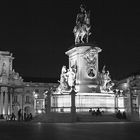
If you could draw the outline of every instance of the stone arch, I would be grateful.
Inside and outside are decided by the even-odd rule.
[[[28,114],[32,113],[31,108],[30,106],[26,106],[24,107],[24,111],[27,115]]]
[[[17,119],[18,117],[18,112],[20,108],[20,106],[18,105],[14,105],[12,108],[12,113],[14,113],[16,117]]]

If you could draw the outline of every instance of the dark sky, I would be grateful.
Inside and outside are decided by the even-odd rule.
[[[99,56],[99,68],[100,72],[104,64],[110,72],[112,78],[117,80],[123,78],[132,73],[140,72],[140,8],[139,3],[135,3],[132,0],[131,3],[120,0],[121,1],[103,0],[58,0],[55,1],[51,0],[45,0],[13,1],[9,0],[8,2],[6,1],[1,5],[0,22],[0,51],[9,51],[13,54],[15,58],[13,66],[16,72],[19,72],[20,75],[24,77],[47,77],[58,78],[60,74],[62,66],[64,65],[68,66],[68,58],[65,54],[69,47],[74,44],[74,36],[72,32],[73,28],[75,25],[76,16],[80,9],[79,8],[80,4],[82,3],[86,5],[87,9],[91,11],[92,36],[90,38],[90,43],[95,41],[102,50]]]

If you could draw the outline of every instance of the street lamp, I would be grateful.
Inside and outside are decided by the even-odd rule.
[[[115,109],[118,110],[118,95],[119,89],[115,89]]]
[[[44,95],[44,98],[48,97],[47,96],[48,91],[46,90],[43,95]]]
[[[123,96],[123,90],[120,90],[120,96]]]

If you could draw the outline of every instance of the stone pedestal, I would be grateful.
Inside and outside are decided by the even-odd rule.
[[[69,57],[69,68],[73,68],[76,69],[76,87],[78,88],[79,92],[91,92],[91,87],[92,87],[96,88],[98,84],[97,80],[98,78],[98,53],[102,50],[94,45],[85,44],[81,44],[77,46],[75,46],[64,54],[67,54]]]

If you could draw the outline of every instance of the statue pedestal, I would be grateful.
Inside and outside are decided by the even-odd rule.
[[[101,49],[92,44],[78,44],[80,45],[76,45],[72,48],[66,52],[64,53],[69,56],[69,68],[76,68],[76,86],[79,92],[92,92],[90,91],[94,89],[92,88],[97,88],[98,84],[98,53],[101,52]]]

